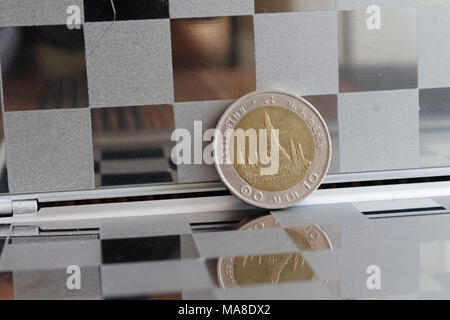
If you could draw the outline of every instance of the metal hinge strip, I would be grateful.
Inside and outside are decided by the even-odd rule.
[[[4,216],[8,216],[20,214],[29,214],[36,213],[38,210],[38,202],[35,198],[30,200],[20,200],[4,201],[0,201],[0,217]]]

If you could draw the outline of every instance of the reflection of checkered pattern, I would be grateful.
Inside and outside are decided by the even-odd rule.
[[[156,149],[151,148],[146,150],[145,160],[142,159],[142,148],[136,154],[136,159],[130,159],[128,155],[123,159],[110,158],[108,153],[100,151],[94,155],[95,182],[96,186],[101,186],[105,187],[155,183],[169,183],[176,182],[176,166],[170,161],[171,147],[162,148],[158,146]],[[115,168],[118,163],[122,163],[124,173],[121,173]],[[171,167],[170,171],[167,167]]]
[[[3,119],[5,131],[9,189],[11,193],[57,190],[90,189],[95,186],[90,120],[85,108],[123,107],[145,105],[173,105],[176,126],[184,126],[203,118],[212,127],[227,103],[247,92],[264,88],[281,89],[312,98],[332,129],[333,148],[337,151],[332,166],[332,172],[344,172],[415,168],[419,166],[421,157],[423,166],[450,165],[449,160],[438,153],[435,160],[423,160],[419,140],[419,116],[419,91],[450,87],[450,61],[447,55],[450,1],[377,0],[365,1],[341,0],[292,0],[282,4],[277,0],[151,0],[112,0],[67,1],[53,0],[0,0],[0,49],[2,80]],[[178,171],[178,181],[183,182],[218,179],[213,170],[184,167]],[[366,7],[373,4],[381,6],[381,29],[368,30]],[[69,30],[65,28],[69,4],[81,7],[81,29]],[[6,173],[2,171],[0,189],[5,191]],[[329,97],[336,102],[321,104],[323,96]],[[426,118],[428,110],[422,107],[421,119]],[[33,114],[41,119],[39,123],[33,120]],[[26,56],[27,50],[34,54]]]
[[[106,108],[96,108],[91,110],[92,132],[94,156],[95,183],[96,187],[106,187],[122,185],[177,182],[176,167],[171,160],[171,153],[173,144],[168,141],[174,126],[172,106],[167,105],[159,106],[137,106]]]
[[[432,199],[414,199],[299,207],[271,213],[281,227],[258,230],[234,230],[240,219],[247,219],[253,215],[245,210],[227,215],[225,219],[214,220],[217,213],[183,215],[179,214],[153,215],[102,219],[88,222],[58,221],[55,226],[48,222],[40,228],[39,235],[34,235],[36,228],[28,226],[0,226],[0,298],[124,298],[135,297],[155,299],[167,298],[178,299],[216,298],[220,299],[257,298],[288,299],[313,298],[354,298],[398,296],[407,297],[445,296],[449,294],[448,278],[449,270],[443,259],[448,253],[450,218],[450,197]],[[257,256],[300,252],[295,240],[285,231],[290,227],[319,225],[330,240],[333,250],[301,251],[304,261],[314,272],[319,281],[281,282],[275,286],[241,286],[239,290],[221,289],[217,277],[217,258],[224,257]],[[373,264],[379,265],[382,272],[382,289],[373,291],[366,288],[366,267]],[[81,290],[67,290],[68,279],[74,274],[74,265],[81,268]],[[143,210],[147,204],[128,204],[127,210]],[[111,204],[102,210],[115,210],[123,208],[123,204]]]

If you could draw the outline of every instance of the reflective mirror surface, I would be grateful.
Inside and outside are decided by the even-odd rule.
[[[150,206],[145,202],[86,206],[86,210],[119,211],[125,208],[130,216],[72,221],[48,219],[35,225],[0,225],[0,298],[70,298],[209,299],[388,299],[392,298],[415,299],[450,298],[449,273],[449,259],[450,197],[429,198],[307,206],[257,214],[244,210],[240,212],[193,212],[189,214],[142,215]],[[71,290],[66,287],[69,266],[79,266],[83,285],[81,290]],[[42,214],[57,215],[73,212],[74,208],[55,208],[43,209]],[[169,205],[176,211],[182,200],[171,200]],[[196,204],[219,200],[215,198],[200,198]]]
[[[169,138],[174,129],[172,105],[155,105],[150,106],[102,108],[91,109],[95,171],[96,169],[96,186],[110,186],[176,182],[176,166],[172,163],[171,154],[173,144]]]
[[[305,97],[318,109],[329,127],[333,148],[330,174],[350,174],[352,181],[368,176],[376,180],[380,171],[395,171],[397,175],[447,175],[450,164],[448,136],[450,72],[449,19],[450,1],[383,1],[373,6],[365,1],[337,0],[207,0],[186,1],[176,0],[74,0],[67,4],[50,0],[0,0],[0,60],[2,129],[0,135],[0,193],[17,193],[68,191],[155,184],[220,181],[214,167],[207,164],[181,164],[178,168],[170,162],[170,134],[175,129],[193,130],[194,121],[202,121],[203,131],[214,127],[226,108],[237,98],[258,89],[277,89]],[[142,112],[148,108],[162,108],[160,112]],[[138,124],[148,122],[150,127],[140,128]],[[414,171],[425,168],[434,170]]]

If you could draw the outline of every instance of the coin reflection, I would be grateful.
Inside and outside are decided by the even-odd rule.
[[[266,255],[260,255],[233,257],[224,257],[219,259],[218,268],[219,281],[223,287],[235,287],[259,284],[276,284],[286,282],[309,281],[319,280],[311,267],[299,252],[292,253],[286,253]],[[331,249],[331,244],[325,232],[318,226],[302,226],[285,229],[285,231],[300,251],[310,251],[327,249]],[[252,230],[266,228],[281,228],[272,215],[268,215],[254,220],[244,225],[241,229]]]
[[[286,254],[244,257],[235,258],[234,263],[234,275],[236,283],[240,286],[244,285],[259,284],[277,284],[281,282],[304,281],[314,280],[316,278],[314,272],[300,253],[293,253],[291,254]]]

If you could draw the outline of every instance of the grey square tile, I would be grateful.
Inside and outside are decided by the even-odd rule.
[[[427,211],[433,214],[421,214],[424,212],[417,212],[415,216],[410,213],[405,213],[406,216],[388,217],[387,216],[383,219],[369,220],[378,223],[383,223],[385,224],[390,223],[396,226],[396,228],[402,230],[401,239],[396,240],[396,244],[400,241],[406,246],[415,245],[420,241],[421,243],[425,242],[446,241],[450,240],[448,230],[450,227],[450,215],[443,210],[440,210],[436,208],[436,210]],[[406,234],[411,234],[410,230],[413,230],[415,241],[410,238],[410,240],[406,237]],[[445,204],[440,202],[439,197],[435,201],[440,204]],[[407,241],[412,241],[411,244],[408,245]],[[386,238],[386,235],[382,238]]]
[[[434,200],[449,210],[450,210],[450,197],[446,196],[448,197],[438,197],[434,198]]]
[[[353,203],[353,206],[363,213],[374,212],[411,209],[424,208],[424,212],[426,209],[425,208],[433,208],[441,206],[436,202],[427,198],[420,198],[418,199],[404,199],[388,200],[384,200],[364,202],[359,202]]]
[[[174,107],[175,125],[175,129],[184,129],[189,131],[192,139],[195,139],[194,132],[194,121],[201,121],[202,129],[199,134],[203,136],[205,131],[212,128],[216,128],[217,123],[223,113],[229,106],[232,102],[230,99],[225,101],[210,101],[198,102],[176,103]],[[178,182],[182,183],[208,181],[216,181],[220,180],[214,165],[205,163],[199,164],[193,164],[194,144],[192,144],[191,157],[191,164],[178,164]],[[205,148],[212,142],[204,142],[202,147]]]
[[[139,263],[103,266],[101,270],[101,276],[102,294],[107,297],[130,296],[143,295],[153,293],[170,293],[180,290],[194,291],[198,290],[209,289],[213,287],[212,282],[204,262],[197,260],[184,260],[182,261],[161,261],[145,263]]]
[[[406,251],[416,252],[420,238],[420,225],[413,220],[404,220],[409,218],[400,219],[390,218],[385,219],[371,220],[367,220],[363,223],[355,224],[347,223],[341,225],[341,241],[342,249],[350,252],[362,252],[366,251],[370,254],[371,250],[378,250],[382,253],[388,247],[391,253],[402,248]],[[385,255],[388,259],[387,251]]]
[[[413,293],[418,291],[419,283],[419,257],[418,248],[401,248],[396,246],[395,250],[384,244],[377,247],[352,250],[324,252],[319,251],[311,252],[305,252],[304,257],[320,279],[337,279],[341,280],[340,293],[340,298],[345,299],[359,299],[392,295]],[[369,290],[367,286],[367,281],[372,272],[368,273],[369,266],[379,266],[381,274],[381,288],[378,290]]]
[[[419,88],[450,87],[450,56],[445,53],[450,51],[450,43],[448,40],[450,37],[450,6],[426,6],[418,8],[419,57]]]
[[[380,23],[378,27],[371,27],[371,14],[365,10],[343,11],[338,11],[339,39],[339,86],[340,92],[348,92],[405,89],[410,88],[417,88],[417,42],[416,19],[416,8],[403,9],[381,9],[380,14]]]
[[[450,4],[450,0],[417,0],[420,5],[435,5],[446,4]]]
[[[337,105],[337,95],[319,95],[317,96],[304,96],[304,98],[312,104],[319,112],[325,121],[327,125],[331,139],[332,145],[332,154],[330,166],[328,172],[332,174],[340,172],[339,163],[339,132],[338,128]]]
[[[400,90],[396,91],[357,93],[340,94],[338,98],[339,131],[340,141],[340,162],[341,172],[350,172],[397,169],[417,168],[419,164],[419,125],[418,90]]]
[[[181,235],[190,234],[191,232],[188,219],[185,215],[173,214],[169,214],[167,215],[158,215],[143,217],[133,217],[119,218],[103,219],[101,224],[100,233],[101,239],[116,239],[133,238],[150,237],[172,235]]]
[[[450,166],[450,88],[433,88],[431,89],[422,89],[419,91],[420,109],[420,167],[439,167]]]
[[[156,104],[169,104],[173,102],[172,68],[170,42],[170,28],[168,19],[152,20],[88,23],[84,25],[86,48],[87,71],[88,77],[90,107],[124,106],[131,105]]]
[[[269,88],[286,90],[299,95],[313,95],[338,93],[337,30],[336,32],[337,21],[336,12],[303,12],[301,13],[271,14],[255,15],[256,76],[258,89]]]
[[[28,299],[101,299],[100,286],[100,276],[99,267],[87,267],[79,269],[80,281],[80,289],[69,289],[67,282],[71,283],[69,277],[74,274],[74,269],[65,269],[36,271],[21,271],[13,272],[14,296],[15,300]]]
[[[450,243],[449,241],[429,241],[420,243],[419,247],[420,259],[420,265],[421,271],[428,273],[426,274],[434,275],[446,273],[448,275],[450,275],[450,268],[446,262],[448,258],[448,247]]]
[[[38,1],[22,0],[0,0],[0,26],[51,25],[57,24],[64,25],[67,23],[69,17],[79,14],[80,22],[83,23],[84,19],[83,0],[42,0]],[[74,8],[68,8],[72,6],[77,6]]]
[[[450,291],[442,290],[438,289],[440,290],[434,291],[422,292],[418,295],[418,299],[421,300],[449,300],[450,298]]]
[[[253,230],[244,230],[220,232],[211,232],[194,234],[194,238],[201,256],[207,258],[216,258],[224,256],[233,257],[233,256],[256,255],[287,253],[297,252],[298,248],[285,231],[280,228],[271,228],[273,229]]]
[[[411,218],[411,223],[415,222],[419,227],[419,232],[421,242],[432,241],[450,241],[450,236],[448,232],[450,225],[450,214],[437,214],[439,215],[427,216],[419,216]],[[440,203],[439,200],[436,202]]]
[[[9,185],[11,193],[18,193],[38,191],[55,191],[88,189],[94,187],[94,175],[90,121],[90,112],[86,109],[65,109],[65,110],[10,112],[5,113],[5,123],[7,146],[7,156],[9,175]]]
[[[186,291],[182,292],[181,299],[184,300],[214,300],[215,297],[214,296],[213,292],[209,290],[196,290],[192,291]]]
[[[295,226],[335,224],[350,223],[359,223],[364,222],[365,218],[361,213],[352,206],[348,204],[334,204],[332,205],[323,205],[301,206],[297,206],[280,211],[273,211],[272,214],[276,219],[280,225],[286,228]]]
[[[365,9],[373,5],[377,6],[381,8],[390,8],[415,7],[417,3],[417,0],[336,0],[336,5],[338,10],[348,10],[361,9]]]
[[[219,0],[170,0],[170,17],[173,18],[208,17],[215,16],[252,15],[254,8],[253,0],[229,0],[225,1]]]
[[[60,241],[41,243],[15,243],[6,245],[2,258],[0,266],[1,270],[18,271],[47,270],[65,268],[71,265],[76,265],[82,267],[98,267],[101,263],[101,252],[100,241],[96,240],[82,240],[80,241]]]
[[[334,10],[336,7],[336,0],[286,0],[282,1],[264,0],[255,0],[255,13],[265,13],[288,12],[317,11],[328,10]]]
[[[309,251],[302,254],[320,279],[341,279],[341,298],[360,298],[398,294],[414,292],[418,289],[419,261],[419,234],[418,223],[405,223],[405,220],[399,221],[392,219],[387,219],[355,224],[341,224],[341,249],[332,251]],[[369,276],[367,268],[371,266],[379,266],[381,273],[381,290],[369,290],[366,284]]]

